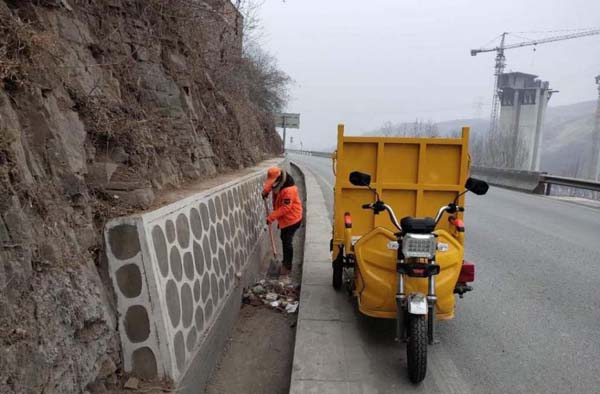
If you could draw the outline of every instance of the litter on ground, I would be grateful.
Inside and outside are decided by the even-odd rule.
[[[263,279],[246,290],[243,295],[243,303],[249,305],[256,306],[260,306],[264,305],[276,310],[290,314],[296,313],[299,305],[298,299],[299,295],[299,285],[274,279]]]

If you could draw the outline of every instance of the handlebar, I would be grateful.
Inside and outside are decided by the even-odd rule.
[[[441,207],[436,216],[435,220],[437,225],[441,219],[442,215],[443,216],[444,212],[453,213],[459,212],[463,212],[465,211],[464,207],[452,203],[448,205]]]
[[[363,204],[361,209],[374,209],[376,214],[385,209],[388,213],[391,221],[398,230],[403,231],[398,221],[392,208],[388,205],[379,200],[377,202],[369,204]],[[437,225],[443,216],[444,212],[452,213],[461,212],[465,211],[464,207],[456,205],[454,202],[440,208],[436,216],[435,221]]]
[[[397,219],[393,210],[389,205],[385,204],[383,204],[384,207],[387,212],[388,212],[390,219],[395,226],[399,231],[402,231],[402,229],[400,225],[397,220]]]
[[[368,204],[363,204],[362,207],[364,209],[373,209],[376,214],[384,210],[388,212],[391,221],[398,230],[402,231],[401,227],[397,219],[393,210],[390,206],[386,204],[382,201],[379,200],[374,203]]]

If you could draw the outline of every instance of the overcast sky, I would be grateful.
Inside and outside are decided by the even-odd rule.
[[[277,58],[281,68],[295,80],[287,111],[301,113],[301,130],[292,132],[295,144],[301,139],[306,150],[335,146],[336,124],[342,121],[352,134],[372,130],[387,121],[398,122],[420,119],[436,121],[476,117],[489,118],[495,52],[470,57],[469,49],[493,45],[499,41],[489,42],[504,31],[517,32],[509,42],[569,33],[558,30],[600,27],[600,0],[370,0],[266,0],[261,11],[264,32],[261,40],[265,48]],[[560,105],[595,99],[598,95],[593,78],[600,73],[600,35],[537,46],[535,52],[531,47],[506,51],[507,70],[533,73],[550,82],[551,87],[560,91],[551,99],[551,105]],[[557,31],[542,34],[537,31]]]

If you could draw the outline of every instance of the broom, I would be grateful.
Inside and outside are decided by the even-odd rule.
[[[277,253],[271,224],[267,224],[269,234],[270,238],[271,249],[273,254],[273,257],[270,262],[268,272],[269,277],[279,277],[279,268],[277,258]],[[268,204],[266,199],[263,199],[264,203],[266,218],[269,214]]]

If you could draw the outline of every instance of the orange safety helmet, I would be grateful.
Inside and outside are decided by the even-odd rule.
[[[280,180],[282,176],[282,170],[278,167],[274,166],[276,167],[270,167],[267,171],[267,179],[264,185],[263,191],[266,193],[270,193],[273,189],[273,188],[278,186],[278,180]]]

